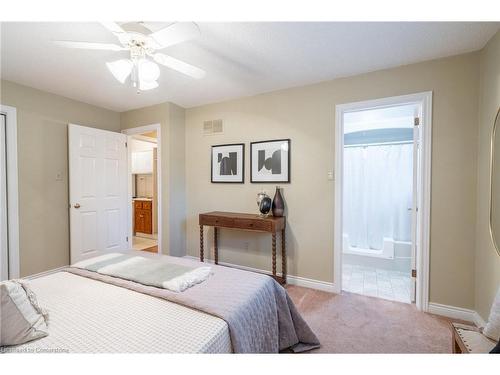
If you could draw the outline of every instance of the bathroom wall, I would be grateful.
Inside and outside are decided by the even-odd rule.
[[[136,189],[135,192],[135,196],[139,197],[143,197],[152,198],[153,196],[153,175],[151,174],[134,174],[135,185]]]

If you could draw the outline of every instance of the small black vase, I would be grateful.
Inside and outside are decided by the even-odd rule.
[[[261,214],[266,216],[268,214],[271,209],[271,201],[270,197],[266,196],[261,200],[261,202],[259,208]]]
[[[275,195],[273,199],[272,206],[272,210],[273,216],[278,217],[282,217],[284,213],[284,202],[282,196],[280,192],[280,187],[278,186],[277,185]]]

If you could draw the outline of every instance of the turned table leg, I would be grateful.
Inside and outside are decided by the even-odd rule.
[[[276,233],[272,233],[272,273],[275,278],[276,278]]]
[[[203,225],[200,225],[200,261],[203,262],[204,262],[204,236]]]
[[[282,229],[281,237],[282,253],[282,275],[284,283],[286,283],[287,269],[287,265],[286,246],[286,242],[285,229]]]
[[[214,227],[214,261],[217,266],[218,263],[218,228],[216,227]]]

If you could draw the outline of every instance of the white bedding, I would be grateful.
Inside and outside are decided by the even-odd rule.
[[[150,353],[154,352],[169,353],[228,353],[232,351],[228,325],[224,320],[171,302],[65,272],[60,272],[31,280],[30,284],[38,299],[39,303],[49,311],[49,336],[11,349],[18,352],[50,352],[99,353]]]

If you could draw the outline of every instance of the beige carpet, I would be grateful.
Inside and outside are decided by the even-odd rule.
[[[310,353],[451,353],[452,347],[452,338],[449,320],[441,317],[417,311],[414,305],[391,301],[344,292],[340,295],[333,294],[295,286],[288,286],[287,290],[304,318],[319,338],[322,347]]]

